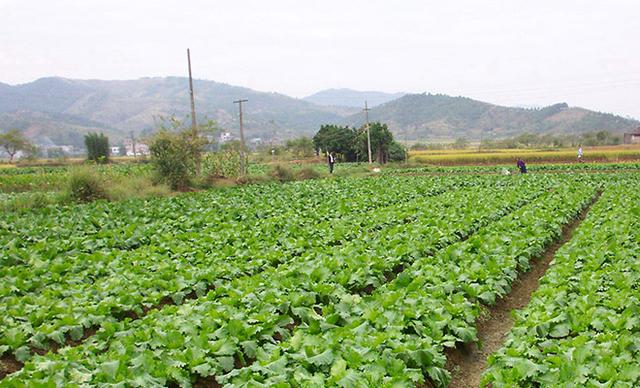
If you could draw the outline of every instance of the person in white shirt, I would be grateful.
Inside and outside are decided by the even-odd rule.
[[[329,169],[329,173],[332,175],[335,162],[335,159],[332,153],[328,152],[327,155],[327,160]]]
[[[579,145],[578,152],[577,156],[578,162],[582,162],[583,153],[583,149],[581,145]]]

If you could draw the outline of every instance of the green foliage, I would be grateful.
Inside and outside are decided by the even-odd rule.
[[[639,207],[638,182],[632,180],[610,185],[575,232],[573,238],[559,249],[554,258],[553,264],[544,275],[528,306],[514,314],[515,323],[503,347],[488,359],[489,367],[482,379],[483,386],[490,384],[494,386],[566,386],[570,385],[589,386],[607,385],[614,386],[636,386],[640,378],[638,367],[638,307],[640,303],[638,254],[640,250],[638,224]]]
[[[151,154],[152,162],[160,178],[170,186],[173,190],[183,190],[189,187],[192,179],[195,174],[195,169],[196,159],[191,144],[191,137],[187,132],[176,133],[165,130],[160,130],[151,138],[151,142],[149,147]]]
[[[323,125],[313,139],[313,142],[317,150],[322,150],[323,153],[330,152],[334,153],[339,158],[346,162],[363,161],[368,161],[367,134],[366,128],[362,127],[357,131],[348,127],[342,127],[334,125]],[[370,124],[369,128],[372,153],[372,159],[380,163],[386,163],[389,159],[389,154],[390,148],[394,142],[393,137],[386,124],[375,122]],[[394,150],[394,158],[399,156],[397,146]]]
[[[394,141],[393,136],[387,125],[379,122],[372,122],[369,127],[370,139],[371,145],[372,159],[378,163],[383,164],[389,161],[389,149]],[[358,134],[357,144],[356,148],[359,161],[368,161],[367,133],[366,126],[363,126],[360,130]]]
[[[300,180],[315,179],[319,178],[323,176],[319,171],[311,167],[302,167],[302,168],[296,171],[295,173],[296,179]]]
[[[75,168],[70,174],[68,180],[68,189],[67,193],[72,200],[80,202],[89,202],[94,200],[106,198],[106,193],[104,185],[100,177],[89,166]]]
[[[388,147],[387,156],[388,154],[387,161],[392,162],[405,161],[407,157],[407,153],[403,145],[395,141],[393,141]]]
[[[305,136],[302,137],[286,141],[285,146],[286,151],[290,152],[293,157],[298,158],[303,158],[310,157],[315,155],[314,142],[313,140]]]
[[[313,143],[316,149],[317,150],[321,150],[324,155],[327,152],[331,152],[335,153],[337,157],[347,162],[352,162],[357,160],[357,152],[356,148],[357,140],[357,132],[353,129],[346,126],[345,127],[334,125],[322,125],[320,129],[313,138]]]
[[[599,186],[629,200],[603,204],[600,209],[626,215],[620,229],[603,228],[597,217],[590,232],[603,233],[596,244],[582,251],[579,243],[566,270],[584,280],[566,278],[567,287],[548,294],[555,299],[540,311],[549,328],[539,327],[553,341],[570,341],[576,332],[572,325],[584,325],[584,314],[601,313],[592,306],[603,292],[611,296],[605,319],[590,324],[615,329],[625,336],[601,336],[601,363],[589,359],[591,351],[571,342],[552,359],[570,381],[580,363],[588,363],[602,381],[632,382],[637,379],[636,282],[637,253],[638,174],[568,174],[409,176],[380,175],[375,178],[332,179],[207,191],[165,199],[114,203],[101,202],[17,216],[2,214],[0,242],[5,248],[0,255],[0,352],[11,352],[26,362],[24,368],[2,380],[5,386],[88,385],[159,386],[170,384],[189,386],[198,376],[214,378],[221,386],[411,386],[431,384],[442,388],[449,383],[445,351],[458,343],[477,341],[476,324],[486,306],[507,293],[520,272],[558,238],[562,231],[591,200]],[[60,343],[69,338],[80,338],[87,327],[101,327],[92,338],[82,344],[29,359],[33,347],[47,348],[49,339]],[[560,314],[568,294],[584,282],[589,298],[575,298],[580,308],[568,317]],[[541,369],[524,360],[507,358],[507,372],[532,377]],[[158,305],[169,297],[178,305],[152,309],[138,319],[117,319],[117,315]],[[536,345],[523,352],[528,356],[549,354],[554,348]],[[600,284],[589,279],[594,270],[607,271]],[[513,386],[533,385],[528,380],[514,380]],[[554,385],[550,378],[538,385]],[[614,298],[619,286],[625,293]]]
[[[242,175],[241,166],[241,156],[238,148],[224,147],[220,151],[207,153],[203,156],[201,174],[205,179],[228,178],[237,178]]]
[[[85,135],[85,145],[87,152],[87,160],[92,161],[98,163],[106,163],[109,161],[110,151],[109,141],[108,137],[101,133],[92,132]]]
[[[504,148],[508,149],[523,148],[540,148],[547,147],[551,148],[570,147],[575,147],[580,144],[588,146],[595,146],[616,145],[621,144],[622,138],[619,134],[615,134],[609,131],[601,131],[589,132],[581,134],[566,135],[550,134],[537,134],[526,132],[511,138],[483,141],[483,148]]]
[[[280,182],[289,182],[295,180],[295,174],[293,170],[289,166],[282,164],[277,164],[273,166],[270,171],[269,175],[276,180]]]
[[[15,155],[18,151],[24,151],[28,153],[35,153],[35,148],[24,136],[21,131],[15,130],[10,130],[0,134],[0,145],[9,156],[9,162],[11,163]]]

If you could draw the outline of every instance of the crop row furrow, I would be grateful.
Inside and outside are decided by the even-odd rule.
[[[515,323],[502,348],[488,359],[489,367],[484,375],[482,383],[497,387],[508,386],[537,386],[554,385],[631,387],[640,385],[640,290],[637,286],[640,282],[640,186],[637,181],[618,185],[610,185],[570,241],[559,250],[528,305],[515,314]]]

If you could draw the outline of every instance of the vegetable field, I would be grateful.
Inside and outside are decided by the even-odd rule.
[[[538,386],[576,384],[582,386],[637,386],[640,382],[640,231],[640,178],[634,165],[603,173],[500,175],[475,173],[436,175],[386,173],[366,178],[341,178],[233,187],[164,198],[50,207],[0,215],[0,344],[2,387],[55,386],[272,386],[317,387],[448,386],[453,372],[447,364],[447,352],[477,340],[478,321],[565,232],[583,214],[571,239],[560,248],[527,307],[515,313],[514,324],[502,347],[489,358],[481,383],[496,386]]]

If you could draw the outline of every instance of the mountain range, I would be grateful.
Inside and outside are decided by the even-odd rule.
[[[238,106],[232,102],[240,98],[249,100],[243,105],[246,136],[276,142],[303,135],[312,136],[322,124],[334,124],[360,126],[364,123],[363,104],[366,99],[371,109],[369,113],[370,120],[386,122],[396,136],[410,140],[431,141],[445,141],[460,137],[474,140],[485,134],[497,138],[511,136],[522,132],[545,133],[578,133],[599,130],[607,130],[620,133],[634,129],[640,125],[639,121],[610,114],[595,112],[561,103],[542,108],[527,109],[499,106],[463,97],[453,97],[445,95],[362,92],[346,89],[332,89],[319,92],[303,99],[298,99],[277,93],[269,93],[207,80],[194,80],[197,120],[213,119],[220,129],[235,133],[238,127]],[[20,129],[37,144],[75,145],[82,148],[84,134],[90,131],[103,131],[115,144],[132,133],[139,137],[151,132],[159,126],[161,118],[174,116],[179,119],[188,119],[190,110],[188,87],[188,79],[179,77],[147,78],[119,81],[83,80],[50,77],[15,86],[0,83],[0,130]]]

